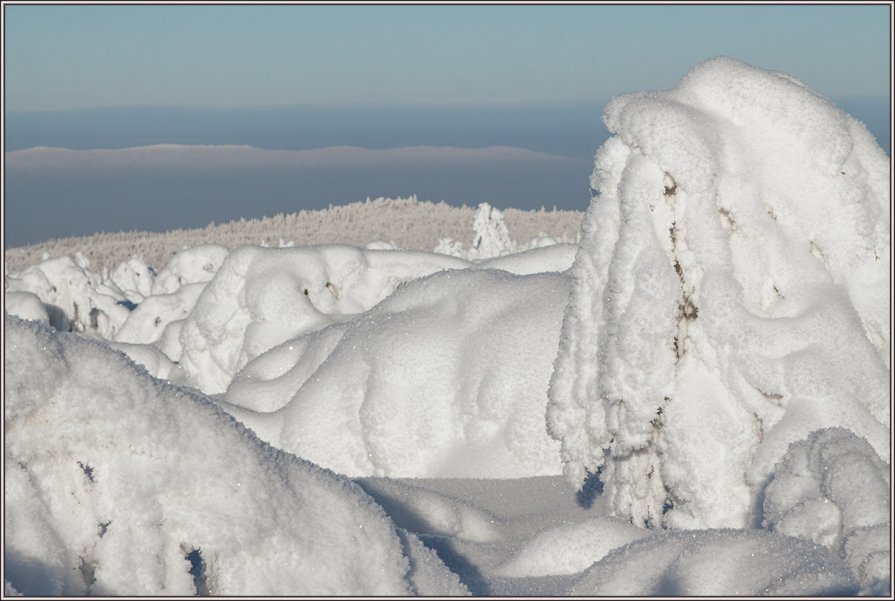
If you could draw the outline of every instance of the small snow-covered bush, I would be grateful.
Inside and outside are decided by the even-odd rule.
[[[473,225],[475,232],[468,255],[469,260],[476,260],[487,259],[515,252],[515,245],[511,239],[503,218],[503,213],[486,203],[481,203],[478,208]]]

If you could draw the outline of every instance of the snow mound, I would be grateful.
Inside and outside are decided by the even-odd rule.
[[[152,295],[167,294],[173,294],[182,286],[190,284],[205,283],[211,280],[229,253],[227,249],[221,246],[207,244],[184,249],[174,255],[157,275],[152,286]]]
[[[281,343],[366,311],[393,292],[399,284],[445,269],[466,267],[468,262],[432,253],[367,250],[341,245],[327,245],[316,247],[276,248],[244,247],[229,254],[206,286],[181,328],[179,337],[182,348],[181,365],[196,386],[208,394],[224,393],[235,374],[253,359]]]
[[[547,389],[558,339],[562,311],[568,300],[568,282],[564,274],[552,273],[519,276],[496,270],[448,270],[405,284],[378,305],[352,319],[292,339],[248,363],[235,377],[222,399],[225,408],[271,444],[349,476],[509,478],[560,473],[558,444],[547,436],[544,424]]]
[[[8,291],[5,293],[4,306],[4,311],[9,314],[20,318],[26,320],[38,321],[49,325],[49,316],[46,307],[37,295],[27,291]]]
[[[611,551],[635,540],[649,536],[651,532],[616,518],[593,518],[581,522],[559,526],[547,530],[538,534],[521,549],[512,559],[497,570],[496,574],[503,577],[526,577],[556,575],[568,575],[580,573],[601,559]]]
[[[51,326],[62,331],[77,331],[110,340],[130,314],[125,305],[128,301],[126,297],[114,284],[104,281],[102,277],[90,270],[90,261],[79,252],[74,255],[50,258],[17,272],[10,273],[5,278],[6,292],[27,292],[37,297],[44,306]],[[41,319],[39,310],[28,317]],[[37,307],[31,302],[31,310],[36,311]]]
[[[431,593],[458,593],[463,588],[439,561],[414,545],[412,552],[416,581],[392,522],[358,486],[307,462],[267,446],[204,397],[150,377],[144,371],[102,343],[71,334],[61,334],[41,325],[7,317],[5,321],[6,390],[5,399],[5,589],[32,595],[302,595],[397,595],[423,589]]]
[[[176,322],[180,322],[189,316],[206,285],[200,281],[180,286],[171,294],[154,294],[146,298],[136,306],[115,334],[114,340],[124,343],[148,345],[161,341],[170,325]],[[169,357],[173,360],[179,360],[182,350],[178,346],[177,350],[169,348]],[[177,340],[179,346],[179,336]]]
[[[414,533],[399,529],[397,532],[404,546],[404,550],[409,562],[409,568],[408,577],[410,581],[412,595],[425,597],[468,596],[472,595],[469,590],[455,573],[447,569],[435,551],[427,547]]]
[[[572,288],[550,390],[548,429],[561,443],[565,474],[578,486],[589,473],[599,473],[613,512],[642,524],[689,528],[749,526],[761,518],[757,497],[790,444],[823,427],[842,426],[865,438],[880,457],[888,462],[889,444],[889,161],[864,126],[794,79],[721,57],[698,65],[671,91],[620,96],[608,104],[603,117],[614,135],[598,152],[592,177],[593,199],[582,226],[582,241],[571,273]]]
[[[519,275],[526,275],[535,273],[554,272],[565,272],[573,265],[578,246],[570,244],[562,244],[558,243],[531,248],[527,250],[480,261],[474,264],[471,268],[476,269],[498,269]]]
[[[358,484],[379,504],[383,507],[398,527],[404,527],[418,534],[453,537],[459,540],[486,543],[501,539],[501,534],[495,526],[495,518],[484,511],[468,503],[402,481],[385,478],[359,479]]]
[[[569,594],[593,596],[796,596],[820,596],[853,595],[859,590],[847,566],[826,549],[803,540],[765,531],[707,530],[687,532],[667,532],[637,541],[616,550],[594,565],[572,586]]]
[[[112,270],[108,278],[126,297],[131,302],[138,303],[153,293],[153,286],[156,274],[152,268],[146,265],[141,257],[132,256]]]
[[[792,444],[775,471],[764,497],[764,526],[772,530],[812,541],[838,553],[851,567],[868,594],[888,595],[891,578],[891,554],[889,533],[891,509],[889,470],[866,441],[841,427],[816,431],[806,440]]]

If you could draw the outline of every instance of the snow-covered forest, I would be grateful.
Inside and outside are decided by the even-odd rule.
[[[5,255],[7,269],[20,270],[45,258],[80,253],[89,260],[92,270],[113,269],[135,255],[156,270],[163,268],[176,253],[184,249],[213,243],[231,250],[250,245],[275,246],[307,246],[337,242],[362,247],[372,242],[385,242],[399,249],[432,251],[444,238],[468,246],[473,242],[476,208],[451,206],[443,202],[428,202],[410,198],[378,198],[346,205],[335,205],[326,210],[307,210],[265,218],[244,219],[220,224],[213,223],[202,229],[184,229],[165,232],[135,232],[101,233],[88,236],[67,238],[7,249]],[[582,213],[577,211],[546,209],[531,211],[509,208],[503,211],[504,222],[512,232],[516,246],[521,249],[543,243],[541,239],[547,238],[566,243],[577,243]]]
[[[699,63],[674,89],[615,97],[603,113],[612,137],[596,151],[589,211],[523,211],[383,199],[320,211],[157,234],[105,234],[6,250],[4,289],[4,593],[32,595],[889,595],[891,591],[891,172],[889,159],[863,125],[790,76],[724,58]]]

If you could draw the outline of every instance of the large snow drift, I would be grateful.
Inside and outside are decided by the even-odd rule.
[[[411,566],[403,551],[426,558],[411,535],[401,542],[390,519],[357,486],[306,461],[270,448],[205,398],[155,379],[106,345],[9,317],[5,321],[6,391],[4,398],[6,460],[5,503],[5,574],[19,592],[34,595],[190,595],[198,592],[227,595],[346,594],[386,595],[414,593],[419,588],[408,576]],[[463,592],[455,576],[430,557],[419,572],[430,594]]]
[[[568,297],[567,279],[557,272],[518,276],[500,270],[447,270],[400,287],[372,309],[352,319],[291,339],[257,358],[239,372],[223,397],[227,409],[273,445],[350,476],[372,475],[398,477],[475,477],[508,478],[561,473],[558,444],[547,436],[543,420],[553,356],[558,346],[558,325]]]
[[[551,384],[548,420],[550,433],[561,442],[566,474],[577,486],[588,472],[599,472],[614,511],[640,524],[659,523],[680,528],[748,526],[760,518],[759,494],[789,444],[820,428],[838,425],[864,437],[885,461],[889,461],[889,181],[888,159],[862,125],[794,79],[725,58],[698,64],[673,91],[619,96],[605,108],[605,121],[614,135],[598,152],[591,183],[595,194],[582,227],[582,241],[572,271],[572,298],[564,317],[561,346]]]

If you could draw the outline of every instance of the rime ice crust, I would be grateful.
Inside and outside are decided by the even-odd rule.
[[[789,444],[822,427],[842,426],[867,439],[876,452],[888,462],[889,234],[889,168],[886,156],[863,126],[794,79],[723,58],[698,64],[673,91],[625,95],[610,102],[603,117],[614,136],[598,151],[591,183],[596,194],[582,225],[582,239],[572,272],[572,290],[549,396],[548,430],[561,443],[566,476],[579,485],[587,472],[600,470],[613,511],[638,523],[687,528],[747,526],[761,516],[754,500]]]

